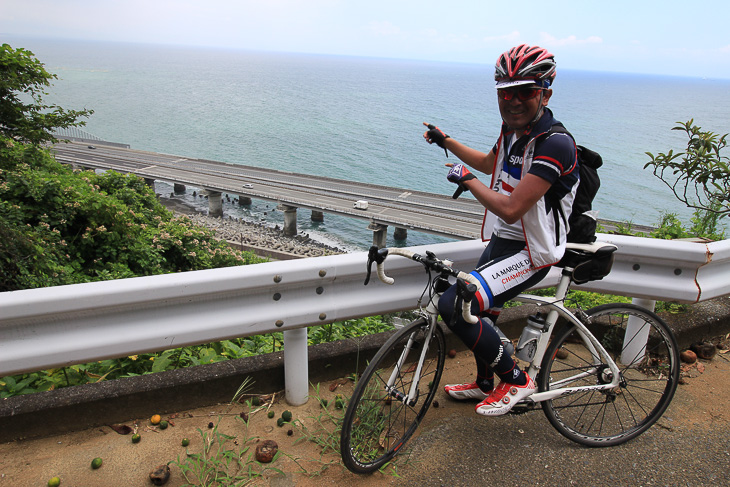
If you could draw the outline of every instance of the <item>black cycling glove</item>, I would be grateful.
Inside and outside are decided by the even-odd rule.
[[[445,147],[445,140],[451,137],[446,134],[440,129],[436,126],[432,124],[427,124],[428,131],[427,132],[428,140],[433,143],[436,143],[439,147],[443,148],[447,158],[449,153]]]
[[[429,140],[436,144],[440,147],[445,149],[445,139],[450,138],[450,136],[446,134],[440,129],[432,124],[428,124],[427,126],[429,130],[427,132]]]

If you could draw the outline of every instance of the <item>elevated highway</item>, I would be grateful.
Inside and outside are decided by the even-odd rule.
[[[296,234],[296,208],[313,210],[313,217],[318,213],[333,213],[367,221],[374,234],[374,244],[384,240],[388,225],[396,228],[396,238],[404,238],[408,229],[460,239],[473,239],[479,236],[484,208],[476,201],[470,198],[455,200],[448,196],[324,177],[299,174],[230,163],[143,151],[98,143],[70,141],[56,144],[53,148],[58,162],[91,169],[113,170],[123,173],[134,173],[148,180],[160,180],[175,184],[188,185],[207,190],[209,197],[210,213],[215,216],[220,210],[220,197],[223,192],[237,195],[244,200],[254,198],[272,201],[279,204],[285,215],[285,233]],[[354,203],[360,200],[368,201],[367,209],[354,209]]]

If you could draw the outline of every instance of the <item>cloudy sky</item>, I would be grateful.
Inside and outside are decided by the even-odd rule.
[[[242,49],[332,54],[493,64],[498,55],[512,45],[523,43],[543,45],[553,51],[561,68],[629,72],[730,79],[730,4],[729,0],[665,1],[647,0],[511,2],[488,0],[368,0],[0,0],[0,36],[24,36],[222,47]]]

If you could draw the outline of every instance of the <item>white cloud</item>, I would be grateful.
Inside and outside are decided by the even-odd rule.
[[[547,33],[543,32],[540,34],[541,42],[540,40],[541,45],[553,47],[558,47],[591,44],[599,44],[603,42],[602,38],[598,36],[590,36],[581,40],[576,35],[571,35],[565,38],[559,39]]]
[[[513,32],[500,36],[489,36],[482,39],[485,43],[500,43],[515,44],[519,42],[521,35],[519,31],[513,31]]]

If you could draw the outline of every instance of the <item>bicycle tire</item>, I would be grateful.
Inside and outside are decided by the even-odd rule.
[[[660,418],[670,403],[677,387],[680,369],[678,346],[672,330],[654,313],[636,305],[615,303],[598,306],[587,311],[591,323],[589,327],[618,366],[621,376],[619,386],[610,390],[581,392],[558,397],[542,403],[543,410],[550,423],[564,436],[578,443],[592,447],[614,446],[630,440],[644,432]],[[546,391],[561,381],[560,387],[592,385],[610,383],[610,370],[589,348],[575,326],[567,326],[554,337],[545,354],[538,383],[539,391]],[[640,335],[642,331],[648,335],[644,343]],[[627,325],[629,317],[634,317],[631,326]]]
[[[351,472],[361,474],[370,473],[378,469],[395,456],[412,436],[429,407],[437,391],[445,360],[445,342],[443,330],[436,324],[428,346],[429,351],[423,365],[416,400],[412,406],[397,400],[398,394],[407,395],[410,388],[429,324],[423,317],[412,322],[394,334],[377,352],[356,385],[343,420],[340,440],[340,447],[343,463]],[[394,391],[390,392],[384,387],[392,373],[396,362],[406,347],[409,338],[413,333],[416,347],[409,352],[405,364],[396,375]]]

